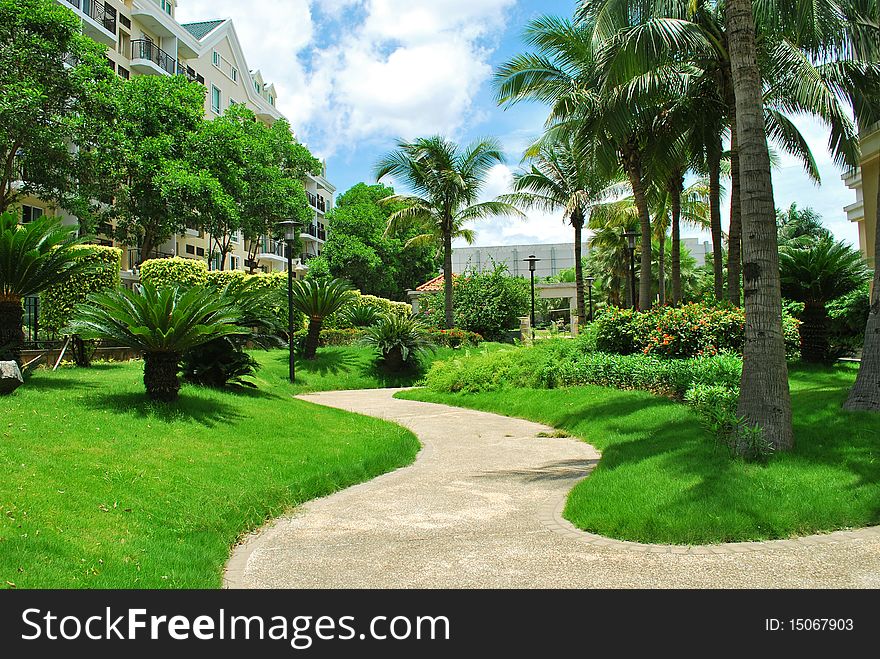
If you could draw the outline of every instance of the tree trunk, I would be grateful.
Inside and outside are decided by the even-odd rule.
[[[740,172],[737,132],[734,126],[731,132],[731,186],[730,225],[728,235],[728,300],[736,306],[741,305],[741,274],[742,252],[742,230]]]
[[[13,296],[0,302],[0,361],[13,360],[22,366],[21,349],[25,339],[22,327],[23,323],[23,310],[21,298]]]
[[[652,305],[652,281],[651,270],[652,262],[651,229],[650,216],[642,170],[641,156],[636,148],[629,148],[625,156],[627,172],[633,192],[635,204],[639,215],[641,239],[641,256],[639,290],[637,305],[640,310],[649,310]]]
[[[400,346],[395,346],[383,355],[385,369],[391,372],[399,372],[403,370],[405,366]]]
[[[757,62],[755,26],[751,0],[727,0],[725,13],[735,94],[740,165],[744,260],[745,337],[739,411],[749,425],[761,427],[765,438],[778,450],[787,450],[793,446],[790,397],[783,331],[776,225],[769,153],[764,126],[762,82]]]
[[[445,311],[444,315],[445,329],[451,329],[454,327],[453,306],[453,277],[452,254],[452,233],[451,228],[444,230],[444,285]]]
[[[712,145],[708,151],[709,187],[710,219],[710,228],[712,240],[714,285],[714,294],[716,301],[721,301],[724,295],[723,244],[721,221],[721,198],[720,173],[721,143],[719,138],[716,144]]]
[[[827,360],[829,351],[828,330],[828,315],[825,305],[812,305],[806,304],[801,317],[801,324],[799,328],[801,357],[803,361],[813,363],[820,363]]]
[[[672,211],[671,226],[672,238],[671,253],[672,305],[677,306],[681,303],[682,295],[681,270],[681,244],[680,229],[681,207],[681,196],[683,188],[683,177],[677,174],[670,182],[669,191],[672,201]]]
[[[844,409],[880,412],[880,181],[878,181],[877,202],[877,216],[878,222],[875,229],[874,275],[869,316],[867,322],[860,366],[856,381],[844,405]]]
[[[303,358],[310,360],[315,358],[317,349],[319,344],[320,334],[323,322],[323,318],[313,317],[309,321],[308,330],[305,343]]]
[[[155,247],[155,241],[151,232],[147,231],[145,233],[141,243],[138,266],[142,264],[150,258],[149,257]]]
[[[177,399],[180,386],[178,374],[181,356],[177,353],[161,352],[149,352],[144,354],[144,382],[148,397],[153,400],[164,402],[171,402]]]
[[[579,326],[587,320],[584,293],[584,285],[582,255],[582,231],[584,223],[584,219],[579,211],[575,211],[572,215],[571,220],[575,233],[574,238],[575,242],[574,246],[575,268],[576,296],[576,304]]]
[[[665,251],[666,235],[665,232],[659,235],[658,246],[659,253],[658,256],[658,302],[660,306],[665,306],[666,302],[666,297],[665,284],[666,280],[665,275]]]

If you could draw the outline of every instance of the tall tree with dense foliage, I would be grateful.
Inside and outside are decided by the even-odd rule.
[[[81,246],[82,240],[76,237],[76,230],[69,227],[62,227],[58,219],[46,216],[23,225],[15,212],[0,213],[0,360],[11,359],[21,362],[21,346],[25,340],[22,330],[23,311],[22,302],[24,297],[37,294],[54,285],[59,284],[88,267],[82,257],[89,251]]]
[[[329,233],[320,258],[326,261],[329,276],[344,278],[363,293],[400,301],[405,300],[406,291],[415,287],[427,279],[436,271],[436,246],[423,244],[407,244],[420,233],[414,229],[398,233],[386,232],[390,216],[402,208],[401,204],[379,203],[394,193],[394,189],[381,184],[371,185],[359,183],[337,198],[335,207],[327,214]]]
[[[396,149],[381,159],[376,168],[377,181],[390,175],[410,189],[410,194],[396,194],[388,197],[385,203],[398,203],[403,206],[389,217],[389,231],[393,233],[418,229],[418,236],[409,240],[410,244],[432,244],[441,246],[444,266],[445,323],[448,330],[453,327],[453,292],[452,241],[457,236],[472,238],[473,234],[466,226],[469,222],[501,216],[523,216],[515,206],[500,200],[478,201],[490,169],[504,160],[500,144],[494,139],[479,140],[463,148],[440,136],[419,138],[411,142],[399,141]]]
[[[53,0],[0,0],[0,165],[0,212],[6,211],[24,195],[33,195],[58,205],[80,216],[84,223],[91,223],[100,203],[112,200],[106,183],[114,174],[108,160],[108,148],[116,143],[114,92],[119,82],[107,64],[102,46],[82,35],[80,21],[73,12]]]

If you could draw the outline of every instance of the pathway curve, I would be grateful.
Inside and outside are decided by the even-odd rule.
[[[275,521],[235,549],[226,571],[227,587],[318,588],[398,587],[402,588],[639,587],[880,587],[880,527],[792,540],[699,547],[660,546],[618,542],[578,531],[559,516],[567,492],[597,464],[599,451],[579,440],[538,436],[554,429],[523,420],[442,405],[394,399],[395,389],[319,393],[301,396],[302,400],[394,421],[414,431],[424,446],[415,464],[301,506],[292,515]]]

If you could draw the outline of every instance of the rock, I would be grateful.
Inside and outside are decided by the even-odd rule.
[[[6,395],[11,393],[24,383],[23,377],[18,365],[15,361],[2,361],[0,364],[0,395]]]

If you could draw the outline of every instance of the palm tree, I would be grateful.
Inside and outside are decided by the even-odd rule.
[[[829,351],[828,334],[828,315],[826,306],[829,301],[846,294],[863,284],[869,276],[869,271],[860,253],[845,242],[837,242],[831,236],[822,238],[813,245],[783,247],[780,251],[781,284],[783,294],[790,299],[804,303],[800,329],[802,360],[809,362],[827,361]]]
[[[324,320],[344,307],[355,299],[352,290],[348,283],[340,279],[333,279],[324,281],[306,280],[295,281],[293,285],[293,306],[308,318],[309,322],[303,355],[305,359],[315,359],[321,331]]]
[[[608,178],[601,175],[589,153],[579,148],[575,141],[570,138],[563,141],[542,144],[533,160],[531,168],[514,176],[514,193],[501,198],[502,200],[524,208],[538,209],[549,212],[562,210],[574,229],[574,252],[577,314],[582,323],[586,318],[583,271],[582,233],[591,208],[607,195]]]
[[[140,350],[144,357],[144,383],[149,398],[168,403],[177,399],[180,386],[179,375],[180,363],[184,353],[219,337],[250,334],[251,330],[237,324],[241,319],[241,311],[229,298],[218,297],[215,290],[203,287],[193,287],[185,291],[175,287],[157,288],[144,283],[138,292],[122,289],[90,295],[86,304],[79,305],[68,330],[87,339],[108,339],[118,345]]]
[[[636,291],[632,289],[630,282],[630,259],[627,241],[622,233],[637,231],[639,226],[638,211],[631,196],[625,198],[599,204],[593,207],[587,227],[594,233],[589,240],[590,262],[592,273],[600,284],[600,288],[609,292],[609,302],[618,306],[633,306],[633,301]]]
[[[363,339],[363,343],[374,348],[378,351],[385,366],[389,371],[396,372],[415,365],[419,356],[424,353],[429,352],[433,347],[427,327],[415,317],[389,313],[382,316],[379,321],[367,329]]]
[[[500,144],[494,139],[479,140],[462,149],[456,144],[440,136],[418,138],[414,142],[398,141],[397,148],[379,161],[375,173],[378,181],[389,175],[407,185],[412,193],[391,195],[382,201],[389,204],[401,203],[404,207],[391,214],[388,221],[388,231],[401,232],[417,227],[422,231],[409,243],[439,243],[442,248],[444,268],[445,324],[447,329],[453,328],[453,286],[452,241],[457,235],[472,239],[473,233],[466,226],[468,222],[499,216],[524,216],[521,212],[509,203],[497,200],[477,203],[490,168],[504,160]]]
[[[805,248],[809,247],[817,242],[832,237],[831,232],[823,225],[821,216],[811,208],[799,209],[796,203],[792,203],[789,208],[785,210],[777,209],[776,217],[777,221],[777,235],[780,248],[787,247],[796,247]]]
[[[27,224],[19,224],[18,214],[13,212],[0,214],[0,360],[11,359],[21,363],[21,347],[24,342],[24,335],[22,330],[23,314],[22,300],[27,296],[35,295],[48,288],[64,281],[76,274],[91,267],[80,259],[87,252],[81,246],[84,240],[76,238],[76,229],[63,227],[57,218],[44,216]]]

